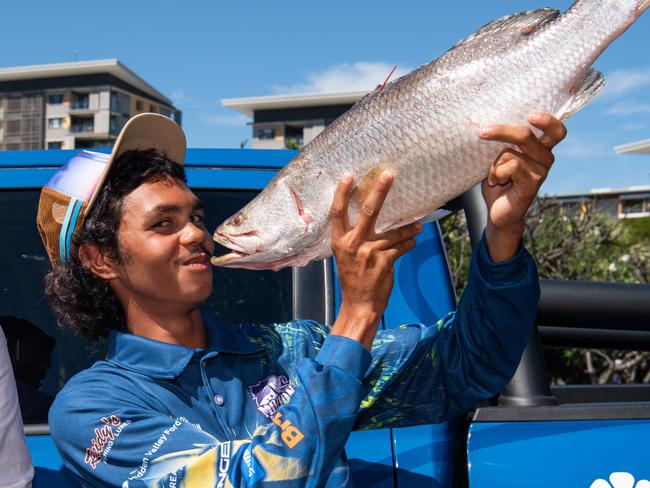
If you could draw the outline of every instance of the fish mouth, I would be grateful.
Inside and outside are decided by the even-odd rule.
[[[260,270],[269,269],[280,269],[281,265],[275,267],[275,262],[255,262],[256,256],[262,253],[262,247],[259,239],[254,231],[237,234],[229,234],[221,232],[218,230],[214,233],[213,238],[216,242],[232,251],[222,256],[215,256],[211,258],[211,263],[216,266],[234,268],[240,268]]]
[[[292,264],[295,259],[294,255],[267,262],[258,262],[254,261],[256,255],[261,253],[246,254],[238,251],[234,251],[221,256],[211,258],[212,265],[230,268],[240,268],[254,270],[270,270],[277,271]]]
[[[232,268],[240,268],[252,270],[269,270],[278,271],[289,266],[296,267],[301,267],[316,259],[323,259],[331,255],[331,248],[328,240],[320,240],[313,245],[288,255],[269,255],[269,253],[257,252],[249,254],[234,250],[226,255],[212,258],[212,263],[217,266]]]
[[[231,252],[221,256],[213,256],[211,259],[211,263],[214,265],[227,267],[231,265],[235,265],[243,259],[251,256],[251,254],[246,254],[241,252],[235,251],[231,251]]]
[[[261,242],[255,231],[248,232],[237,234],[225,234],[218,230],[214,233],[213,238],[216,242],[241,255],[251,255],[261,252]]]

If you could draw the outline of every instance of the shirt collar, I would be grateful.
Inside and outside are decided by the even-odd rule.
[[[196,355],[202,357],[210,352],[246,355],[259,353],[265,349],[264,344],[254,332],[253,326],[232,325],[219,323],[214,317],[202,310],[201,314],[209,337],[209,344],[207,349],[196,349],[154,340],[124,332],[114,330],[110,332],[108,343],[108,361],[126,369],[141,373],[154,378],[165,379],[173,379],[177,377],[185,370],[192,358]]]

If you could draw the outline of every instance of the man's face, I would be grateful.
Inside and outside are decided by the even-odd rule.
[[[213,252],[214,244],[205,227],[203,205],[182,181],[170,178],[162,181],[144,183],[124,198],[119,231],[119,244],[124,260],[115,266],[120,279],[113,281],[113,286],[121,301],[134,300],[140,307],[154,307],[159,311],[183,311],[193,309],[209,297],[212,284],[212,266],[209,260]]]

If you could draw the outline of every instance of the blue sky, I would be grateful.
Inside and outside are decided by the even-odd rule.
[[[172,99],[184,113],[183,123],[190,147],[236,147],[252,134],[246,118],[220,106],[220,99],[298,92],[370,87],[380,82],[395,63],[402,72],[427,62],[445,52],[451,45],[494,18],[513,12],[546,6],[566,9],[573,3],[567,0],[421,1],[383,1],[271,2],[123,1],[101,2],[75,1],[45,2],[29,1],[15,2],[3,11],[3,27],[0,31],[1,67],[73,61],[76,55],[79,60],[117,58]],[[614,145],[650,138],[650,17],[648,12],[602,55],[596,64],[610,82],[606,93],[568,121],[569,137],[556,151],[557,162],[543,190],[550,193],[584,191],[594,188],[650,184],[650,156],[614,154]]]

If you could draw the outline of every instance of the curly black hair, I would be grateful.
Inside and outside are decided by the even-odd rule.
[[[89,214],[82,225],[72,236],[69,261],[59,262],[45,277],[45,291],[61,326],[69,328],[78,335],[90,341],[106,338],[110,329],[126,330],[126,321],[124,311],[117,297],[107,281],[100,278],[83,265],[77,253],[82,244],[92,244],[119,262],[125,262],[127,258],[120,249],[118,231],[122,214],[124,198],[143,183],[160,181],[170,177],[186,182],[184,167],[153,149],[143,151],[128,151],[118,157],[113,164]]]

